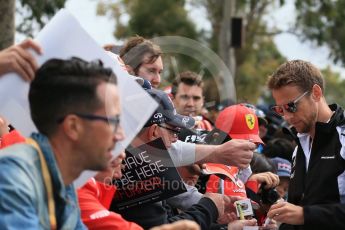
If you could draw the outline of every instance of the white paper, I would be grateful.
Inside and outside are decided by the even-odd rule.
[[[79,57],[87,61],[101,59],[106,67],[111,67],[118,78],[118,83],[120,91],[121,105],[122,110],[121,119],[121,124],[124,130],[126,138],[117,144],[113,153],[115,157],[127,146],[146,122],[157,106],[157,104],[135,81],[128,77],[128,73],[122,69],[118,63],[113,60],[81,27],[78,21],[66,10],[64,9],[59,11],[45,27],[41,30],[36,39],[43,49],[43,55],[37,56],[37,60],[40,65],[49,59],[54,58],[66,59],[74,56]],[[36,129],[31,120],[30,115],[27,95],[28,95],[29,84],[23,81],[16,74],[12,73],[0,78],[0,114],[6,117],[13,126],[20,131],[23,135],[27,136]],[[90,172],[84,172],[75,182],[78,187],[84,184],[88,178],[94,174]]]
[[[245,226],[244,225],[243,230],[259,230],[259,226]]]

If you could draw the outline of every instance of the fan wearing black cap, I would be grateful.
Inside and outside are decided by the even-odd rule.
[[[194,220],[200,225],[201,229],[208,229],[211,223],[215,222],[218,218],[224,214],[225,206],[230,206],[231,201],[229,197],[226,197],[220,194],[209,193],[204,195],[197,204],[193,205],[184,212],[176,216],[168,218],[167,208],[164,205],[165,201],[151,204],[142,204],[142,205],[120,211],[120,213],[126,220],[135,222],[145,229],[166,223],[184,219]],[[193,118],[177,114],[173,104],[167,94],[162,91],[154,89],[147,90],[147,92],[160,104],[144,127],[134,139],[131,144],[133,148],[135,147],[161,137],[168,150],[171,146],[171,144],[177,141],[177,134],[180,128],[188,128],[193,127],[195,121]]]
[[[144,143],[151,141],[159,137],[161,137],[167,149],[171,148],[171,144],[177,141],[177,135],[182,127],[188,129],[193,127],[195,123],[194,119],[190,117],[177,114],[173,104],[171,100],[165,92],[159,90],[151,89],[146,91],[160,104],[156,110],[147,122],[144,127],[133,141],[132,144],[137,146]]]
[[[189,165],[195,163],[219,163],[237,166],[237,167],[244,168],[248,167],[253,155],[253,152],[256,148],[255,144],[242,140],[231,140],[224,144],[218,146],[214,145],[207,145],[187,143],[180,141],[173,143],[170,150],[172,157],[176,157],[179,161],[177,166]],[[143,78],[149,81],[153,88],[158,88],[161,82],[161,74],[163,70],[162,53],[160,47],[149,40],[139,36],[129,38],[129,39],[121,49],[120,55],[129,73]]]

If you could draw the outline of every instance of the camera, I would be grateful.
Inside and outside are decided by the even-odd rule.
[[[264,186],[265,188],[266,183],[263,183],[260,190],[261,198],[262,203],[264,204],[271,205],[275,203],[280,198],[278,193],[276,189],[274,188],[265,189]]]

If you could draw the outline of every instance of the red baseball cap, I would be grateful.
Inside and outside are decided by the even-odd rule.
[[[215,127],[225,132],[233,139],[241,139],[250,140],[255,143],[259,143],[263,144],[263,142],[259,135],[258,119],[253,110],[249,108],[242,104],[238,104],[227,107],[219,113],[215,123]]]

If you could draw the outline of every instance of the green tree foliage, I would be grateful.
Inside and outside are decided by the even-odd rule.
[[[345,65],[345,25],[344,21],[345,15],[345,1],[343,0],[336,1],[332,0],[296,0],[295,3],[297,16],[296,19],[296,25],[297,32],[302,40],[310,40],[316,42],[317,45],[321,46],[326,45],[330,50],[330,55],[334,62],[339,62]]]
[[[23,19],[17,28],[17,31],[31,36],[33,32],[35,23],[41,29],[58,10],[64,7],[66,0],[20,0],[21,7],[16,8],[17,12]]]
[[[265,89],[265,83],[268,75],[272,73],[285,59],[278,51],[273,41],[273,33],[269,32],[263,17],[267,12],[268,6],[272,5],[275,1],[271,0],[254,1],[243,0],[239,1],[236,1],[235,9],[233,9],[235,15],[243,15],[244,27],[244,33],[245,39],[242,48],[235,50],[236,69],[235,78],[236,91],[238,101],[244,101],[255,104],[264,91]],[[207,10],[209,19],[212,25],[212,35],[210,41],[211,47],[219,52],[219,40],[221,24],[223,19],[225,0],[203,0],[196,3],[203,5]]]
[[[187,13],[184,7],[186,1],[182,0],[167,1],[147,0],[143,1],[139,0],[122,0],[116,3],[108,2],[101,2],[98,6],[98,14],[103,15],[109,10],[115,16],[116,24],[115,37],[120,38],[127,38],[137,34],[144,37],[150,38],[158,36],[165,36],[169,35],[180,36],[184,36],[193,39],[197,38],[197,34],[194,23],[188,18]],[[128,23],[124,24],[121,20],[121,15],[126,14],[131,15]]]
[[[196,39],[198,36],[195,25],[188,16],[186,9],[184,8],[185,2],[184,0],[165,1],[149,0],[121,0],[115,3],[111,1],[107,2],[104,1],[99,3],[97,11],[98,15],[105,15],[109,13],[115,18],[116,24],[114,35],[120,39],[126,39],[132,36],[139,35],[149,39],[164,36],[180,36],[192,39]],[[191,70],[199,72],[202,64],[191,58],[186,55],[175,53],[171,55],[164,52],[164,63],[166,71],[164,71],[163,86],[168,85],[177,74],[185,70]],[[122,15],[130,15],[128,22],[122,22]]]
[[[325,88],[325,96],[327,100],[328,103],[337,103],[343,107],[344,109],[345,103],[345,80],[341,78],[340,74],[332,71],[330,67],[328,67],[324,69],[323,68],[322,73],[324,77],[326,87]]]
[[[272,35],[268,33],[262,18],[266,12],[267,6],[273,2],[273,0],[252,1],[241,0],[243,1],[236,1],[236,12],[240,12],[244,14],[245,28],[245,40],[243,48],[236,50],[236,81],[237,95],[240,100],[244,100],[255,103],[262,91],[268,74],[276,68],[284,59],[277,50],[271,38]],[[107,2],[103,2],[98,5],[98,14],[103,15],[110,12],[116,21],[116,29],[114,34],[118,38],[125,38],[137,34],[149,38],[168,35],[177,35],[199,40],[204,40],[206,36],[202,36],[196,32],[195,26],[188,17],[185,7],[185,0],[169,1],[160,1],[158,5],[157,0],[148,0],[144,1],[136,0],[122,0],[117,3]],[[215,52],[220,53],[224,47],[219,47],[219,40],[221,25],[225,12],[224,10],[225,0],[201,0],[188,2],[197,7],[205,7],[208,18],[212,25],[211,37],[208,41],[210,46]],[[202,63],[196,63],[181,55],[175,59],[180,71],[188,69],[198,72],[200,71]],[[174,77],[171,73],[176,72],[170,63],[165,62],[170,77]],[[124,22],[123,15],[129,16],[128,22]],[[213,91],[211,96],[215,97]],[[168,57],[164,60],[170,60]],[[208,76],[206,71],[205,75]]]
[[[256,104],[258,99],[265,93],[266,89],[266,85],[267,77],[281,64],[286,60],[278,51],[274,43],[270,37],[259,37],[255,43],[257,45],[246,47],[240,54],[247,52],[244,60],[240,64],[237,69],[235,81],[237,96],[238,101],[247,102],[254,104]]]
[[[63,8],[66,0],[2,0],[0,2],[0,27],[2,35],[0,41],[0,49],[3,49],[13,44],[14,40],[14,36],[16,31],[24,34],[28,36],[32,36],[35,29],[39,29],[43,27],[56,12],[58,9]],[[15,17],[17,22],[17,27],[15,30]]]
[[[115,18],[117,23],[115,32],[116,38],[125,38],[137,34],[149,38],[168,35],[178,35],[209,42],[209,47],[219,54],[225,47],[220,47],[220,39],[222,24],[224,17],[226,0],[189,0],[188,3],[195,7],[205,7],[211,26],[211,31],[207,34],[201,34],[197,32],[194,25],[190,20],[185,9],[186,2],[182,0],[174,1],[161,1],[149,0],[145,1],[135,0],[122,0],[117,3],[104,2],[98,6],[99,14],[111,13]],[[270,31],[267,27],[264,17],[277,1],[271,0],[256,1],[252,0],[237,0],[234,9],[228,9],[234,15],[243,17],[245,38],[242,48],[235,50],[236,67],[235,80],[238,101],[246,101],[250,103],[257,103],[258,98],[263,96],[267,99],[265,83],[269,75],[281,64],[286,60],[279,52],[273,41],[274,32]],[[339,1],[309,1],[295,0],[298,12],[297,25],[307,39],[318,39],[320,45],[327,44],[321,42],[329,42],[336,47],[340,47],[335,41],[345,33],[340,20],[345,11],[339,9],[344,9]],[[325,74],[328,87],[326,94],[330,102],[334,101],[341,102],[341,94],[344,84],[336,74],[328,70]],[[189,69],[199,72],[202,67],[192,64],[194,61],[186,61],[181,57],[174,59],[175,67],[169,63],[171,57],[164,57],[165,65],[168,69],[168,74],[176,73],[176,65],[180,67],[178,72]],[[215,83],[209,83],[210,79],[206,79],[210,89],[207,89],[206,98],[218,99],[216,88]],[[284,4],[284,0],[280,0],[278,7]],[[333,29],[332,25],[341,24]],[[338,52],[344,51],[345,49],[337,49]],[[205,72],[206,76],[210,73]]]

